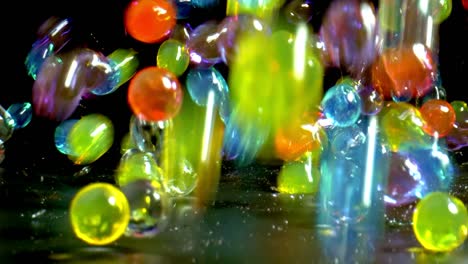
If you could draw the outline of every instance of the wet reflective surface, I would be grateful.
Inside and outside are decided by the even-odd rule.
[[[135,238],[123,237],[108,246],[89,246],[75,237],[69,222],[68,207],[73,196],[83,183],[91,181],[111,182],[113,171],[107,168],[83,167],[55,169],[43,173],[28,169],[16,171],[8,169],[0,169],[0,263],[18,263],[33,259],[37,263],[250,263],[462,263],[468,258],[468,243],[449,253],[433,253],[423,250],[417,241],[409,224],[391,225],[387,222],[379,241],[368,240],[368,231],[366,227],[347,232],[342,236],[336,227],[319,226],[316,222],[317,208],[316,199],[313,195],[294,196],[275,193],[274,189],[278,167],[257,165],[237,169],[228,164],[223,167],[223,172],[216,201],[204,214],[192,208],[192,197],[175,198],[171,201],[170,222],[167,228],[153,238]],[[451,192],[466,203],[468,199],[468,166],[461,164],[458,178]],[[326,239],[335,236],[332,240]]]

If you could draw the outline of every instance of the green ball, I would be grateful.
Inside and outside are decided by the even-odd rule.
[[[111,148],[114,138],[114,128],[111,120],[107,117],[101,114],[91,114],[83,117],[74,124],[67,136],[67,140],[69,147],[71,153],[67,156],[76,164],[83,165],[92,163],[97,160]]]
[[[73,230],[76,236],[87,243],[93,245],[105,245],[113,242],[123,235],[128,225],[130,217],[130,208],[126,197],[119,189],[108,183],[92,183],[79,190],[72,200],[69,211],[71,224]]]
[[[183,44],[177,40],[173,39],[169,39],[164,41],[159,48],[157,55],[157,66],[161,68],[167,69],[177,76],[181,75],[185,72],[188,67],[190,59],[189,54],[187,50]]]
[[[445,192],[433,192],[422,198],[418,203],[413,213],[413,228],[416,238],[424,248],[432,251],[443,252],[448,252],[460,246],[466,240],[468,233],[468,214],[467,209],[461,200]]]
[[[137,52],[132,49],[118,49],[106,57],[113,61],[117,68],[120,73],[120,77],[117,86],[118,87],[130,80],[136,72],[139,66],[139,61],[137,57]]]
[[[311,161],[296,161],[287,163],[283,165],[278,176],[277,183],[278,191],[282,193],[293,194],[312,194],[316,193],[319,187],[320,172],[317,166],[313,166]]]

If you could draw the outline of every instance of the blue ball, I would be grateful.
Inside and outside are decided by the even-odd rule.
[[[66,155],[72,154],[68,144],[67,138],[69,133],[75,124],[78,120],[79,119],[71,119],[63,122],[58,125],[55,130],[54,137],[55,145],[57,149],[57,150]]]
[[[215,105],[219,107],[226,102],[229,97],[229,89],[226,81],[222,75],[215,68],[211,67],[209,68],[194,68],[190,69],[187,75],[186,80],[186,86],[189,93],[192,99],[197,105],[202,106],[206,106],[207,104],[208,96],[210,91],[214,92]]]
[[[11,116],[14,121],[14,130],[26,127],[31,121],[32,120],[33,110],[31,103],[27,102],[23,103],[20,103],[12,104],[7,110]]]
[[[325,94],[322,100],[321,104],[323,111],[324,115],[333,122],[333,125],[340,127],[347,127],[351,125],[356,123],[361,114],[362,109],[361,106],[362,102],[360,97],[358,93],[354,87],[348,84],[342,83],[343,84],[338,84],[330,88]]]

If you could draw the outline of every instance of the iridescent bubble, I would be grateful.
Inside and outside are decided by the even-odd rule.
[[[349,85],[343,84],[339,84],[330,88],[325,94],[323,98],[321,103],[323,111],[326,117],[332,120],[333,124],[340,127],[346,127],[351,125],[355,123],[358,119],[361,113],[362,105],[361,99],[355,88]]]
[[[10,114],[14,121],[14,125],[15,129],[19,129],[25,127],[31,122],[33,113],[32,105],[28,102],[24,102],[26,103],[18,103],[10,105],[10,106],[7,110]]]
[[[15,122],[8,111],[6,111],[0,104],[0,144],[2,144],[8,140],[9,139],[10,139],[13,134],[15,126]]]
[[[168,223],[169,209],[168,200],[161,191],[156,190],[150,180],[138,180],[128,183],[120,188],[128,200],[130,208],[130,220],[127,228],[125,234],[127,236],[140,238],[143,237],[151,237],[156,235],[165,229]]]
[[[60,123],[56,128],[54,134],[54,140],[57,150],[63,154],[67,155],[71,154],[71,150],[68,144],[67,139],[69,133],[74,124],[79,120],[77,119],[70,119]]]
[[[187,42],[187,47],[190,55],[191,63],[204,67],[214,66],[213,65],[222,61],[218,49],[217,40],[219,36],[218,27],[218,22],[210,20],[201,24],[194,29],[191,33],[190,38]]]

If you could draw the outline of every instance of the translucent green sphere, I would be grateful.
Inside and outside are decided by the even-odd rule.
[[[130,213],[129,204],[125,195],[119,189],[108,183],[92,183],[79,190],[72,200],[69,212],[72,228],[76,236],[87,243],[93,245],[105,245],[113,242],[123,235],[128,225],[130,217]]]
[[[98,159],[109,150],[113,143],[114,137],[114,130],[112,122],[108,117],[100,114],[91,114],[83,117],[74,124],[67,137],[67,142],[71,153],[67,156],[76,164],[83,165],[92,163]]]
[[[187,50],[184,45],[180,41],[173,39],[169,39],[164,41],[159,48],[157,55],[157,66],[168,70],[175,74],[176,76],[180,76],[185,72],[188,67],[190,59],[189,54]]]
[[[278,176],[277,183],[278,190],[280,193],[295,194],[312,194],[316,193],[319,187],[320,172],[319,171],[318,166],[313,166],[310,161],[293,161],[295,162],[290,162],[283,165]]]
[[[432,251],[445,252],[453,250],[463,244],[468,234],[468,214],[467,209],[461,200],[447,193],[441,192],[434,192],[427,195],[421,200],[418,203],[413,214],[413,228],[416,238],[424,248]]]

